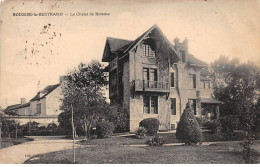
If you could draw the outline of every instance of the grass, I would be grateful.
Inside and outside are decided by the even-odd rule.
[[[80,148],[76,149],[76,163],[102,164],[106,163],[119,164],[124,164],[128,163],[133,164],[149,164],[153,163],[158,164],[158,163],[167,164],[183,163],[190,164],[198,163],[203,164],[213,163],[222,164],[237,164],[244,163],[242,152],[239,142],[235,142],[231,141],[223,143],[214,144],[207,146],[171,146],[149,147],[134,147],[128,145],[139,144],[143,144],[151,137],[147,137],[144,139],[138,139],[131,137],[114,136],[106,139],[94,139],[87,142],[86,145],[81,144]],[[72,163],[72,150],[62,150],[64,151],[53,152],[45,154],[38,155],[31,158],[24,163],[30,164],[45,163],[54,163],[58,164],[63,163]],[[166,143],[177,142],[174,134],[169,134],[165,133],[163,134],[159,134],[166,138]],[[209,141],[216,140],[217,136],[213,136],[208,133],[205,134],[211,137],[203,137]],[[256,144],[260,145],[260,141]]]
[[[2,142],[0,144],[0,149],[3,148],[9,147],[15,145],[21,144],[26,142],[33,141],[33,139],[31,138],[22,137],[20,138],[16,138],[18,139],[12,138],[2,138]]]

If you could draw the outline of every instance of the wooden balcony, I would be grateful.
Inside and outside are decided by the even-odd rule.
[[[159,81],[140,80],[134,80],[133,82],[134,86],[134,90],[137,91],[155,92],[158,92],[169,93],[170,89],[169,88],[169,82]]]

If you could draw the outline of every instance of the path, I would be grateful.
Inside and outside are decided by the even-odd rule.
[[[0,150],[0,164],[21,164],[28,159],[33,156],[38,154],[42,154],[50,152],[68,149],[72,149],[72,140],[64,139],[63,137],[57,136],[30,136],[30,138],[34,138],[34,141],[28,142],[21,144],[1,149]]]

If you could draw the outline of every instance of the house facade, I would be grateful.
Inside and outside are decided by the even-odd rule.
[[[118,105],[122,105],[128,109],[130,117],[130,131],[135,131],[139,126],[140,121],[146,118],[157,118],[160,122],[159,130],[164,130],[175,129],[187,102],[191,103],[195,116],[200,117],[218,117],[220,101],[216,100],[211,97],[212,89],[208,64],[194,57],[188,50],[188,40],[186,39],[181,43],[178,38],[174,39],[174,45],[172,45],[164,35],[158,26],[154,25],[134,41],[111,38],[107,38],[103,55],[102,61],[110,64],[105,68],[109,74],[109,91],[110,105],[114,106]]]
[[[25,98],[21,98],[21,104],[11,105],[13,106],[8,106],[5,110],[6,113],[12,113],[5,117],[20,123],[21,124],[25,124],[31,121],[31,122],[34,121],[46,126],[50,123],[54,123],[58,124],[58,116],[62,111],[60,110],[62,94],[61,93],[61,89],[60,84],[55,84],[57,85],[49,85],[42,90],[37,93],[35,97],[34,97],[28,102],[27,103]]]

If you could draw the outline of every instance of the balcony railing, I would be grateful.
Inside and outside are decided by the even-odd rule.
[[[142,80],[137,80],[133,81],[134,83],[135,91],[142,91],[159,92],[169,92],[169,82],[160,81],[156,81]]]

